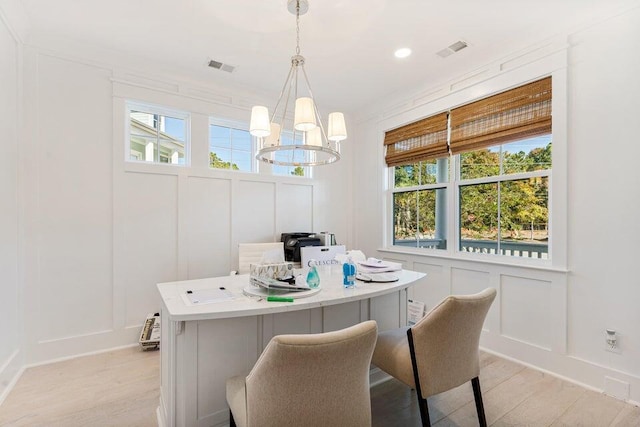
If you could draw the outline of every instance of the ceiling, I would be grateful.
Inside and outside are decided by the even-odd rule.
[[[554,36],[565,34],[608,17],[637,4],[637,0],[460,0],[442,1],[420,0],[309,0],[309,12],[300,18],[300,53],[306,57],[306,70],[317,101],[350,113],[390,95],[406,92],[412,87],[425,87],[444,81],[511,53]],[[274,98],[278,96],[295,50],[295,16],[287,11],[286,0],[113,0],[106,1],[74,0],[20,0],[29,24],[26,43],[42,46],[53,43],[58,50],[65,46],[84,47],[84,52],[134,65],[142,64],[200,81],[245,88]],[[468,42],[467,48],[444,59],[435,54],[458,40]],[[205,66],[210,58],[236,67],[232,74]],[[414,53],[408,58],[399,60],[392,55],[398,47],[410,47]]]

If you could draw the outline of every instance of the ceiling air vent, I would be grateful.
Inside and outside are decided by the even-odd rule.
[[[462,41],[457,41],[446,48],[438,52],[437,51],[437,55],[443,58],[445,58],[467,47],[468,46],[466,42]]]
[[[231,73],[235,70],[235,67],[230,65],[219,62],[214,60],[211,60],[208,62],[208,66],[219,70]]]

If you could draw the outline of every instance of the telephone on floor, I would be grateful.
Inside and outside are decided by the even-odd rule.
[[[145,323],[142,329],[140,337],[139,342],[143,350],[154,350],[159,348],[160,342],[160,314],[158,313],[148,314]]]

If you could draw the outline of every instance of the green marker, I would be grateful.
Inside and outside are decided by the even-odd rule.
[[[267,299],[267,301],[272,302],[294,302],[294,299],[291,297],[284,297],[272,296],[268,296]]]

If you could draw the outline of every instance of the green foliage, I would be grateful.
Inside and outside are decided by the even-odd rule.
[[[531,151],[528,156],[532,161],[532,170],[542,170],[551,168],[552,164],[552,153],[551,155],[552,147],[552,143],[549,143],[546,147],[542,148],[536,148]]]
[[[497,184],[491,183],[489,184],[483,184],[464,186],[460,188],[460,225],[462,232],[462,238],[485,239],[495,239],[497,230],[498,218],[498,197]]]
[[[216,153],[212,152],[210,152],[210,167],[215,168],[230,169],[235,170],[239,170],[239,168],[234,162],[233,164],[230,162],[226,162],[219,158]]]
[[[497,240],[498,229],[503,240],[523,240],[546,239],[546,231],[548,220],[548,189],[549,183],[547,178],[533,178],[504,182],[460,186],[460,223],[462,239],[480,239]],[[436,205],[436,190],[420,190],[394,194],[394,233],[396,239],[410,239],[420,236],[429,237],[434,234]],[[521,173],[551,168],[551,142],[546,147],[533,149],[528,153],[521,151],[516,153],[504,152],[502,162],[503,174]],[[462,154],[460,169],[461,179],[473,179],[500,175],[500,152],[486,149]],[[426,172],[422,164],[394,168],[396,188],[435,182],[435,176]]]
[[[304,168],[300,166],[295,167],[290,173],[291,175],[298,176],[304,176]]]
[[[430,184],[436,183],[436,160],[421,162],[413,164],[395,167],[395,174],[394,179],[396,188]]]
[[[433,238],[435,233],[436,192],[445,190],[421,190],[394,194],[394,225],[396,238]],[[396,167],[394,178],[395,188],[409,187],[437,183],[437,161],[434,160]]]
[[[500,157],[498,152],[492,152],[487,149],[464,153],[460,155],[461,162],[460,167],[460,179],[471,179],[499,175],[500,171]]]

